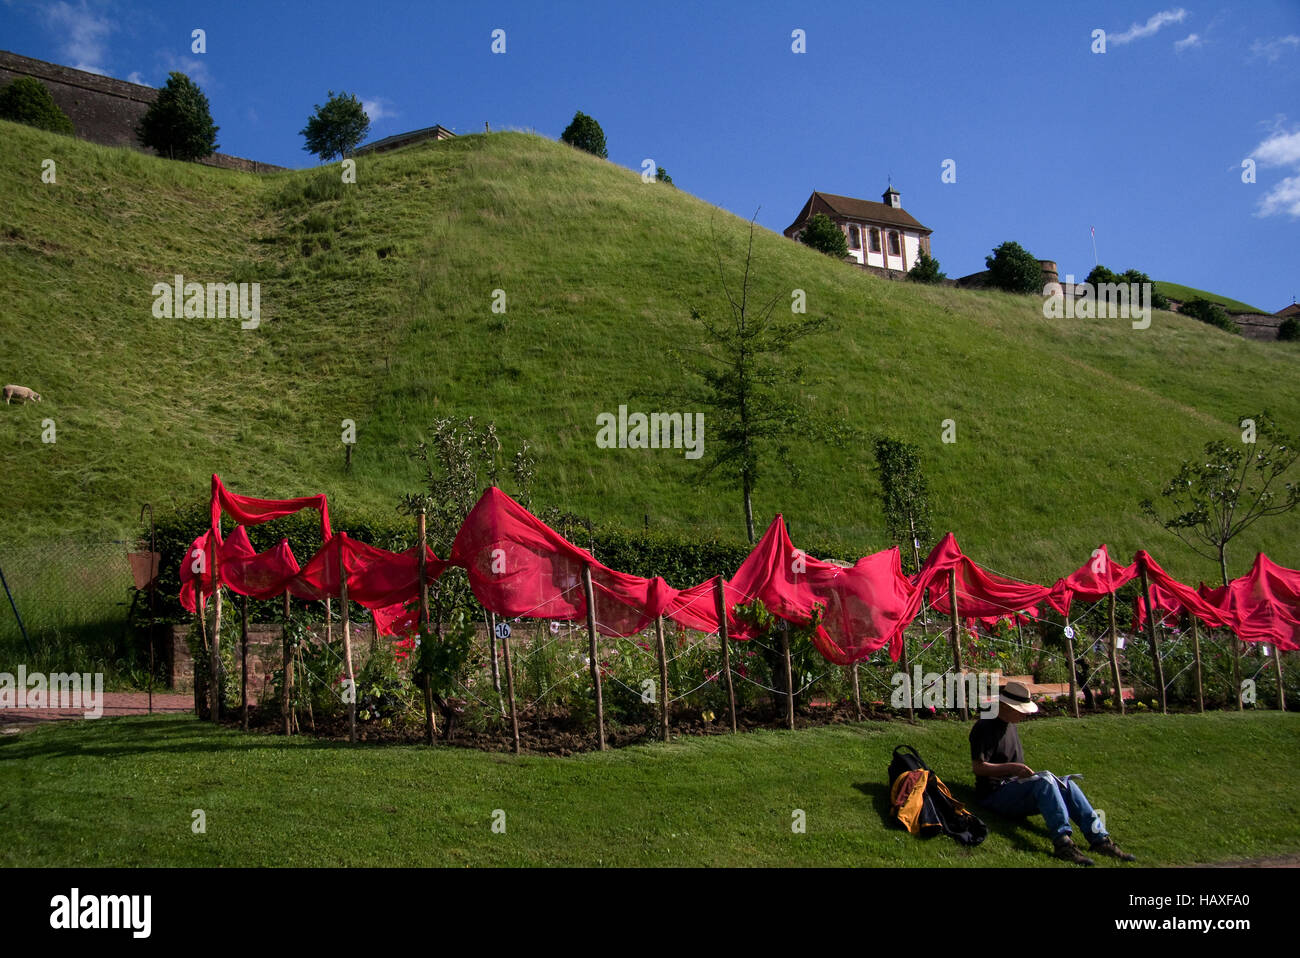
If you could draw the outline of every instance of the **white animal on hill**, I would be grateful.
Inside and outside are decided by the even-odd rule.
[[[4,386],[3,393],[6,404],[10,404],[13,399],[18,399],[22,401],[26,401],[41,402],[41,396],[33,390],[29,388],[17,385],[10,384]]]

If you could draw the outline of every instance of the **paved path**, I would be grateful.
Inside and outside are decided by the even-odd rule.
[[[6,708],[0,710],[0,730],[11,732],[33,724],[52,721],[85,719],[85,710],[53,708],[31,709]],[[103,693],[103,717],[148,714],[148,693]],[[194,706],[193,694],[154,693],[152,710],[156,713],[180,713],[192,711]]]

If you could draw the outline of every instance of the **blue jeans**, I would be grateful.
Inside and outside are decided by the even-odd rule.
[[[1037,813],[1043,816],[1048,830],[1054,842],[1072,834],[1070,819],[1077,823],[1091,845],[1104,841],[1108,835],[1080,787],[1072,780],[1065,786],[1055,776],[1048,778],[1010,781],[998,787],[980,803],[984,806],[1009,817],[1023,817]]]

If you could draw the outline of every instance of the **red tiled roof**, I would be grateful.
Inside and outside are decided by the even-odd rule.
[[[912,229],[928,235],[933,232],[905,211],[882,203],[814,191],[790,227],[785,231],[787,235],[816,213],[825,212],[832,217]]]

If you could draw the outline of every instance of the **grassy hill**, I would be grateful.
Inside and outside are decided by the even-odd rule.
[[[1266,315],[1273,313],[1273,309],[1261,309],[1234,299],[1185,285],[1157,281],[1153,284],[1156,291],[1162,293],[1167,297],[1180,302],[1185,302],[1198,297],[1220,305],[1230,312],[1239,313],[1254,313]]]
[[[748,224],[689,195],[541,137],[512,133],[470,136],[358,160],[356,185],[342,185],[337,167],[257,176],[155,159],[1,123],[0,228],[0,376],[42,392],[45,402],[0,410],[0,541],[131,528],[144,500],[159,506],[202,498],[215,470],[237,491],[270,497],[327,492],[335,509],[392,510],[398,494],[418,487],[419,470],[405,452],[435,417],[470,415],[495,420],[508,447],[527,439],[539,456],[536,502],[626,524],[743,534],[739,493],[720,485],[696,485],[711,452],[693,462],[677,451],[597,449],[596,415],[619,407],[667,412],[645,395],[680,378],[663,347],[698,341],[689,307],[722,308],[712,231],[732,277],[742,258]],[[1140,519],[1135,506],[1208,439],[1234,436],[1237,417],[1265,405],[1290,429],[1300,428],[1295,346],[1251,342],[1172,314],[1157,313],[1149,330],[1133,330],[1127,320],[1046,320],[1038,298],[888,283],[762,230],[754,243],[760,295],[805,289],[810,313],[828,315],[839,329],[796,350],[821,383],[810,390],[819,408],[848,419],[866,435],[883,430],[921,445],[938,529],[953,529],[969,552],[995,569],[1048,582],[1075,567],[1104,539],[1122,556],[1146,545],[1177,575],[1211,578],[1216,570]],[[886,545],[868,441],[843,450],[807,442],[795,448],[805,479],[798,487],[772,468],[756,492],[756,521],[783,510],[797,537],[866,552]],[[261,326],[246,332],[236,319],[159,319],[152,316],[153,285],[180,273],[188,280],[261,282]],[[1238,572],[1261,547],[1285,564],[1298,565],[1299,516],[1257,526],[1232,556]],[[348,473],[340,440],[342,419],[355,420],[359,441]],[[39,180],[43,158],[57,161],[57,184]],[[944,419],[956,420],[957,443],[939,441]],[[41,442],[44,418],[56,421],[57,442]],[[506,293],[505,315],[490,310],[496,288]]]

